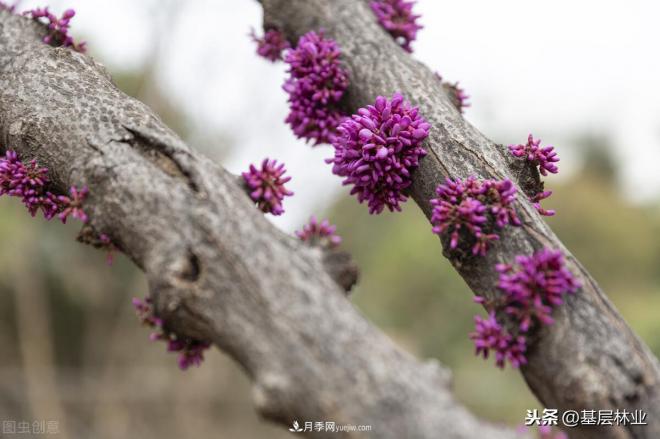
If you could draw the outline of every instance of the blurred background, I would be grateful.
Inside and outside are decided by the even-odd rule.
[[[529,132],[558,148],[562,173],[545,180],[555,194],[543,204],[559,213],[548,221],[566,245],[589,269],[637,333],[660,355],[660,178],[660,58],[654,56],[660,36],[656,22],[660,3],[641,1],[558,0],[551,3],[505,0],[500,2],[419,0],[417,8],[425,28],[420,32],[413,55],[451,81],[459,80],[472,99],[465,117],[494,140],[505,144],[523,142]],[[186,141],[236,173],[268,156],[285,161],[292,179],[290,186],[297,195],[285,201],[286,214],[273,222],[288,232],[299,228],[311,214],[323,215],[338,225],[345,249],[353,254],[363,273],[352,299],[362,312],[407,350],[422,358],[436,358],[453,370],[456,397],[478,415],[514,426],[523,422],[526,409],[539,406],[516,371],[498,369],[476,357],[467,335],[479,310],[466,287],[442,256],[440,243],[413,202],[406,203],[403,213],[369,216],[322,161],[331,155],[330,147],[311,148],[295,138],[283,121],[288,110],[281,86],[286,66],[259,59],[248,35],[251,27],[260,29],[261,11],[256,1],[184,0],[68,0],[47,2],[55,12],[74,7],[73,36],[89,41],[90,53],[109,68],[121,89],[151,105]],[[210,352],[203,366],[183,373],[177,369],[175,355],[165,353],[162,345],[148,342],[148,331],[136,319],[129,299],[147,294],[144,277],[121,256],[108,268],[103,253],[76,243],[77,226],[31,220],[18,201],[1,199],[0,228],[0,420],[58,420],[61,437],[126,438],[278,438],[290,435],[258,419],[251,405],[249,383],[232,361],[218,351]],[[21,9],[47,4],[24,0]]]

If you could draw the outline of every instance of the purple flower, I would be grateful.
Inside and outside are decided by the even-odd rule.
[[[211,347],[211,342],[206,341],[191,340],[185,343],[179,343],[175,346],[170,345],[169,349],[167,350],[179,352],[178,361],[179,368],[182,370],[186,370],[192,366],[200,366],[204,359],[204,352]],[[172,347],[176,347],[176,349],[171,349]]]
[[[359,110],[339,126],[337,135],[333,143],[335,150],[334,158],[325,161],[333,164],[333,173],[344,178],[343,185],[353,185],[351,194],[356,195],[360,203],[367,201],[370,213],[381,213],[385,206],[391,211],[401,211],[400,204],[406,200],[407,196],[404,192],[412,183],[411,173],[419,164],[420,158],[427,154],[421,143],[429,135],[430,125],[420,114],[417,107],[412,107],[399,93],[395,93],[390,101],[382,96],[377,97],[375,104]]]
[[[495,226],[500,229],[509,224],[516,226],[521,224],[513,206],[516,198],[516,188],[510,180],[495,181],[491,180],[478,180],[472,176],[464,180],[459,179],[453,180],[447,178],[445,183],[438,186],[436,190],[438,197],[430,201],[433,206],[431,221],[433,225],[433,233],[439,234],[450,233],[450,248],[455,249],[458,245],[462,233],[473,238],[472,253],[476,255],[485,255],[492,241],[499,240],[499,235],[485,232]]]
[[[464,89],[459,86],[459,82],[457,82],[452,84],[448,83],[444,84],[445,88],[450,92],[450,96],[455,107],[462,113],[464,113],[465,108],[472,106],[468,101],[469,97],[466,93]]]
[[[23,14],[42,22],[48,26],[49,32],[43,39],[44,43],[57,47],[69,47],[76,51],[84,53],[86,50],[86,42],[76,43],[69,33],[71,20],[75,15],[74,9],[67,9],[60,18],[49,11],[48,7],[45,8],[37,8],[26,12]],[[40,20],[45,18],[45,21]]]
[[[58,216],[63,223],[66,223],[67,218],[70,214],[74,218],[78,219],[84,223],[88,223],[88,217],[82,208],[84,202],[89,192],[87,187],[83,187],[82,189],[78,189],[74,186],[71,186],[68,197],[63,195],[57,197],[58,203],[59,201],[61,211]]]
[[[262,57],[273,62],[281,60],[283,51],[290,48],[290,44],[279,30],[271,29],[265,32],[264,36],[258,37],[253,29],[250,34],[251,37],[257,45],[257,54]]]
[[[416,38],[416,34],[423,27],[416,22],[420,16],[413,13],[412,11],[415,1],[405,0],[376,0],[370,2],[370,6],[377,18],[379,23],[395,40],[402,48],[408,52],[412,52],[411,44]]]
[[[289,96],[290,112],[285,121],[290,125],[297,137],[313,141],[315,145],[322,143],[331,143],[334,137],[337,126],[341,123],[345,116],[338,106],[349,84],[347,72],[341,64],[339,59],[341,54],[339,47],[335,41],[324,37],[323,30],[317,33],[312,31],[302,36],[299,40],[296,48],[288,51],[285,56],[285,62],[289,64],[289,77],[283,87]]]
[[[211,344],[209,341],[191,339],[189,338],[179,338],[174,334],[164,329],[162,320],[154,315],[153,302],[149,297],[144,300],[137,298],[133,298],[132,302],[138,316],[144,325],[157,330],[149,335],[150,341],[162,341],[166,343],[168,352],[178,352],[178,365],[181,370],[187,370],[191,365],[200,366],[204,358],[204,351],[210,348]]]
[[[336,226],[330,224],[326,218],[318,223],[316,217],[312,216],[308,224],[304,226],[302,230],[295,232],[296,236],[303,241],[313,245],[319,245],[323,247],[337,247],[341,242],[341,237],[336,234]]]
[[[63,196],[57,196],[47,190],[49,182],[48,169],[37,164],[36,160],[32,160],[26,166],[19,158],[15,151],[9,150],[0,160],[0,196],[5,195],[21,198],[31,215],[35,216],[40,209],[43,213],[45,218],[49,220],[59,214],[60,219],[64,222],[69,214],[87,223],[88,217],[81,208],[88,191],[86,187],[79,191],[73,186],[70,191],[71,197]]]
[[[488,318],[484,319],[479,316],[475,316],[475,331],[469,336],[473,340],[476,348],[476,355],[482,355],[486,360],[492,350],[494,354],[497,366],[504,369],[505,361],[509,361],[512,367],[516,368],[527,363],[525,355],[526,347],[526,339],[522,336],[513,336],[506,331],[496,320],[494,312],[490,312]]]
[[[529,134],[527,143],[524,145],[509,145],[509,148],[512,154],[516,157],[525,157],[528,161],[532,162],[539,167],[540,173],[544,176],[546,176],[548,172],[553,173],[558,173],[558,168],[555,163],[559,161],[559,158],[554,150],[553,146],[540,147],[541,139],[535,140],[531,134]]]
[[[552,195],[552,191],[542,191],[531,197],[530,196],[530,201],[539,213],[540,215],[547,216],[554,216],[556,212],[555,210],[546,210],[541,206],[540,201],[549,197]]]
[[[553,320],[551,316],[553,310],[564,302],[564,295],[576,292],[579,288],[579,283],[565,266],[562,252],[548,249],[543,249],[530,256],[521,255],[516,257],[515,265],[501,264],[497,266],[497,270],[500,274],[498,288],[504,292],[506,296],[505,312],[515,318],[518,323],[520,331],[525,332],[536,322],[543,324],[552,324]]]
[[[440,80],[443,87],[449,94],[450,99],[455,108],[461,112],[459,113],[464,113],[465,108],[472,106],[468,101],[469,97],[466,93],[464,89],[460,87],[459,82],[451,83],[443,80],[442,76],[436,72],[436,77]]]
[[[153,306],[151,298],[145,298],[144,300],[137,298],[132,298],[132,304],[138,317],[144,325],[153,328],[158,328],[162,327],[162,320],[154,316],[153,311]]]
[[[253,165],[250,165],[249,171],[242,173],[243,178],[250,191],[250,196],[252,199],[263,212],[275,215],[280,215],[285,211],[282,207],[282,202],[285,196],[290,196],[294,193],[285,188],[284,184],[291,180],[291,177],[283,177],[286,172],[284,164],[278,164],[276,160],[263,159],[260,170]]]
[[[9,150],[4,157],[0,157],[0,195],[7,195],[20,198],[32,216],[35,216],[37,212],[41,209],[45,218],[49,220],[55,216],[60,208],[58,201],[56,196],[46,190],[46,187],[49,182],[48,175],[48,169],[43,167],[38,166],[36,160],[32,160],[26,165],[19,159],[15,151]]]

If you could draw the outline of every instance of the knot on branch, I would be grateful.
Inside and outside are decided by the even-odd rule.
[[[341,288],[348,294],[352,288],[357,283],[359,276],[359,269],[357,265],[353,260],[350,254],[346,252],[335,250],[323,250],[323,264],[326,271]]]

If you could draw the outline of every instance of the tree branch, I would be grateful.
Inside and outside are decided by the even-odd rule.
[[[648,426],[589,428],[571,429],[571,438],[660,438],[660,372],[657,360],[643,342],[633,333],[589,274],[565,248],[529,202],[520,198],[518,213],[523,223],[522,227],[507,227],[486,258],[476,257],[449,250],[445,241],[445,255],[475,293],[491,298],[497,295],[495,264],[501,262],[511,263],[517,254],[527,254],[544,247],[561,249],[566,256],[569,269],[577,275],[584,287],[556,312],[556,324],[542,328],[529,343],[528,364],[521,370],[529,386],[542,403],[551,408],[565,409],[642,409],[648,413]],[[506,148],[491,141],[463,119],[454,107],[432,71],[405,53],[378,25],[366,1],[342,0],[262,0],[265,25],[281,29],[292,42],[306,32],[322,28],[340,44],[344,64],[348,69],[351,83],[343,104],[349,113],[374,101],[378,95],[390,96],[398,90],[419,109],[433,127],[425,145],[429,153],[415,173],[411,195],[428,218],[431,214],[430,199],[435,198],[435,188],[446,178],[474,176],[496,179],[510,178],[526,191],[530,180],[539,177],[516,166]]]
[[[436,438],[441,431],[444,438],[467,439],[479,434],[492,439],[513,439],[513,432],[478,421],[450,397],[448,373],[435,362],[421,363],[395,347],[391,341],[365,321],[345,297],[342,289],[325,270],[327,263],[321,253],[278,231],[260,214],[234,177],[186,145],[144,105],[117,90],[103,67],[87,56],[64,49],[55,49],[39,42],[45,28],[32,21],[0,10],[0,144],[49,168],[53,182],[61,191],[73,184],[91,188],[85,207],[95,231],[109,235],[115,245],[144,270],[157,309],[169,329],[197,339],[211,340],[236,360],[254,381],[254,397],[260,413],[287,426],[295,419],[372,425],[371,438]],[[327,437],[360,437],[360,433],[326,433]]]

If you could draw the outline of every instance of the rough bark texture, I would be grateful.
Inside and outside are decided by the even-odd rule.
[[[236,360],[254,381],[254,399],[262,415],[290,426],[292,421],[333,421],[340,424],[369,424],[374,430],[365,436],[384,438],[430,438],[467,439],[479,436],[494,439],[514,438],[512,431],[479,422],[449,396],[449,374],[435,362],[421,363],[398,348],[359,314],[327,271],[327,257],[276,230],[251,203],[236,178],[185,145],[146,106],[117,90],[102,66],[86,56],[64,49],[54,49],[39,42],[44,28],[29,20],[0,10],[0,146],[16,150],[24,160],[34,158],[49,169],[57,188],[87,185],[91,192],[85,207],[91,219],[90,224],[98,233],[104,233],[146,273],[156,306],[169,327],[191,337],[211,340]],[[328,437],[363,437],[360,433],[342,434],[328,433]]]
[[[546,407],[562,409],[644,409],[648,414],[648,427],[630,427],[580,428],[571,430],[571,438],[660,438],[660,397],[658,390],[660,374],[657,360],[645,345],[631,330],[584,268],[566,249],[529,203],[521,200],[518,207],[523,227],[508,227],[486,258],[475,257],[456,251],[449,251],[445,241],[445,254],[475,293],[489,298],[497,294],[495,264],[499,262],[511,262],[516,254],[529,254],[543,247],[561,249],[566,255],[569,267],[580,279],[584,287],[556,312],[556,323],[538,332],[530,344],[528,365],[521,369],[530,388]],[[398,90],[420,109],[433,128],[425,145],[430,153],[422,162],[414,177],[411,195],[428,218],[431,213],[430,199],[435,197],[435,187],[447,177],[511,178],[524,190],[538,182],[538,174],[531,168],[517,165],[503,145],[495,144],[464,120],[446,95],[433,72],[400,49],[378,25],[365,0],[263,0],[265,26],[281,28],[293,42],[305,32],[322,28],[340,44],[351,82],[344,104],[349,112],[375,101],[377,95],[389,96]]]
[[[556,323],[536,333],[529,350],[529,364],[521,370],[530,388],[546,407],[562,409],[642,409],[648,412],[648,426],[632,427],[579,428],[571,430],[571,438],[660,438],[659,366],[657,360],[645,345],[631,330],[589,274],[566,249],[530,204],[522,199],[518,211],[524,226],[518,228],[508,227],[486,258],[473,257],[463,252],[449,251],[445,241],[445,254],[475,293],[489,298],[497,294],[495,264],[499,262],[511,262],[516,254],[529,254],[543,247],[561,249],[566,255],[569,267],[580,279],[584,287],[556,312]],[[378,95],[390,96],[398,90],[415,105],[432,125],[431,133],[425,145],[430,153],[422,162],[415,175],[411,195],[428,218],[431,213],[430,199],[435,197],[434,189],[447,177],[511,178],[524,192],[538,183],[538,174],[529,167],[521,166],[511,158],[506,147],[494,143],[463,119],[454,107],[433,72],[400,49],[378,25],[365,0],[263,0],[265,26],[281,28],[292,42],[305,32],[322,28],[339,43],[351,82],[344,104],[349,112],[373,102]]]

